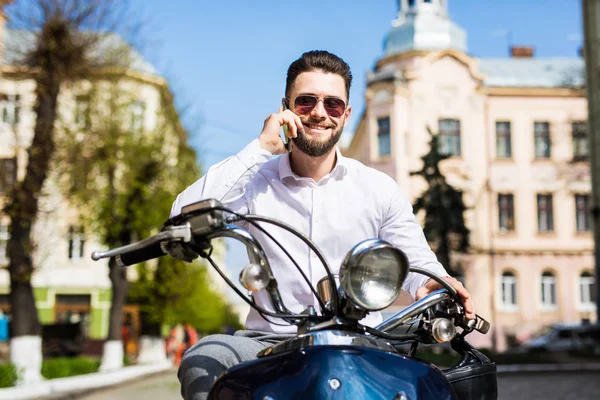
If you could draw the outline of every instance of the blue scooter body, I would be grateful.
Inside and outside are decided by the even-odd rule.
[[[432,365],[386,351],[354,346],[316,346],[302,348],[254,360],[231,368],[216,380],[210,393],[209,399],[264,400],[298,400],[302,399],[379,400],[456,400],[454,390],[441,371]]]

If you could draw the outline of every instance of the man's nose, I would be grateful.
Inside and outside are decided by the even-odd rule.
[[[314,108],[312,109],[311,113],[311,117],[321,120],[327,118],[327,113],[324,107],[324,105],[322,101],[318,101]]]

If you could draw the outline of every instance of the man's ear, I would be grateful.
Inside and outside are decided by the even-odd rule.
[[[351,114],[352,108],[351,106],[348,106],[344,114],[345,114],[345,118],[344,127],[345,127],[349,120]]]

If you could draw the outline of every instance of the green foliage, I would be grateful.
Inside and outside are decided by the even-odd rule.
[[[41,373],[44,378],[49,379],[60,378],[93,373],[98,371],[100,364],[100,360],[87,357],[77,357],[73,358],[56,358],[43,360]]]
[[[199,331],[205,333],[218,332],[221,327],[231,322],[231,312],[221,296],[211,287],[207,267],[196,263],[190,264],[168,257],[162,257],[152,272],[148,264],[141,264],[138,268],[140,279],[130,286],[129,299],[139,304],[141,312],[146,315],[150,323],[157,324],[166,324],[171,326],[188,322]]]
[[[199,175],[195,152],[187,145],[185,135],[178,131],[178,116],[169,112],[159,111],[156,116],[158,122],[154,130],[145,130],[141,121],[135,123],[132,108],[139,106],[134,92],[123,89],[121,80],[109,82],[99,82],[82,98],[87,102],[85,118],[81,118],[86,134],[81,127],[74,129],[72,124],[65,124],[62,130],[59,172],[63,178],[62,183],[71,199],[82,211],[81,215],[86,217],[85,224],[99,235],[105,245],[114,246],[129,243],[133,238],[146,236],[162,224],[168,216],[171,205],[176,195]]]
[[[0,364],[0,388],[4,388],[11,387],[15,385],[18,377],[16,368],[13,364],[7,363],[5,364]]]
[[[180,124],[178,115],[173,106],[170,93],[163,91],[161,108],[155,117],[158,122],[153,130],[145,130],[142,123],[135,125],[130,108],[136,105],[136,92],[124,90],[122,82],[117,81],[97,82],[83,97],[87,102],[85,118],[80,118],[86,129],[73,129],[72,123],[61,127],[63,132],[59,162],[62,183],[84,218],[84,225],[97,234],[105,245],[111,247],[123,245],[155,233],[169,216],[171,205],[178,194],[201,175],[194,150],[187,144],[187,135]],[[229,316],[227,307],[222,298],[210,288],[210,281],[205,268],[197,264],[187,264],[169,257],[163,257],[157,261],[139,266],[139,281],[130,288],[130,299],[140,304],[147,323],[172,325],[186,321],[201,331],[217,330]]]
[[[439,135],[433,133],[428,129],[431,136],[430,144],[430,151],[422,157],[423,163],[423,168],[410,174],[423,177],[429,186],[414,203],[413,208],[415,214],[421,211],[425,211],[425,221],[423,229],[426,237],[441,263],[451,272],[450,252],[455,251],[466,253],[469,247],[469,230],[464,223],[464,213],[467,209],[462,200],[462,193],[447,183],[439,167],[439,163],[450,156],[439,152]]]

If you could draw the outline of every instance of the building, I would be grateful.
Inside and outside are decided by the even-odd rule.
[[[510,57],[501,59],[478,58],[468,54],[466,32],[451,20],[447,11],[447,0],[399,0],[399,13],[384,41],[384,53],[368,76],[365,107],[352,140],[343,153],[392,176],[412,201],[426,188],[423,179],[408,174],[421,168],[420,157],[428,151],[428,127],[441,135],[443,151],[453,156],[442,163],[442,169],[450,184],[461,190],[469,210],[464,217],[471,231],[471,253],[456,260],[463,273],[466,286],[474,296],[478,312],[493,324],[492,334],[473,338],[477,345],[502,349],[533,334],[545,325],[558,322],[580,322],[583,318],[595,319],[593,239],[590,222],[591,191],[587,123],[587,103],[584,92],[584,60],[579,56],[568,58],[536,58],[531,47],[512,47]]]
[[[105,339],[108,333],[111,298],[111,283],[108,276],[108,260],[92,261],[91,252],[105,249],[95,238],[92,232],[84,232],[80,223],[78,210],[69,203],[59,188],[56,174],[50,173],[43,190],[43,197],[40,201],[40,210],[34,229],[34,261],[35,269],[32,282],[41,324],[83,321],[85,332],[90,339]],[[5,51],[0,55],[0,211],[6,200],[4,194],[18,180],[24,176],[27,150],[32,139],[35,120],[33,106],[35,102],[33,72],[16,65],[13,52]],[[119,74],[119,92],[134,94],[134,98],[127,107],[127,120],[132,130],[148,133],[159,124],[161,108],[173,107],[173,99],[166,81],[138,53],[127,47],[127,68],[105,72]],[[72,83],[63,87],[59,96],[59,111],[61,122],[76,130],[84,129],[88,106],[85,93],[92,84],[88,81]],[[7,265],[6,245],[8,240],[8,217],[0,214],[0,309],[10,312],[9,292],[10,283]],[[4,28],[4,21],[0,21],[0,36],[3,40],[3,49],[9,49],[31,45],[33,37],[30,33]],[[126,306],[125,311],[134,323],[139,323],[136,308]],[[106,39],[111,45],[126,45],[116,36],[107,34]],[[217,260],[224,251],[220,242],[216,246]],[[130,278],[135,278],[135,267],[128,270]],[[175,133],[165,130],[164,135],[172,134],[175,140]],[[215,284],[216,289],[221,289],[223,285]],[[101,78],[98,85],[106,84]]]

